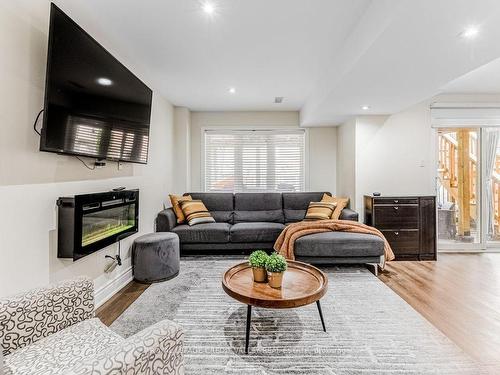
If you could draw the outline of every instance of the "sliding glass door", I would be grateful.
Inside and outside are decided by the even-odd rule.
[[[438,140],[438,160],[437,183],[438,209],[438,248],[446,250],[477,250],[484,249],[488,246],[500,246],[500,229],[499,222],[500,200],[500,154],[499,143],[500,133],[498,128],[476,127],[478,128],[441,128],[437,130]]]
[[[500,247],[500,218],[499,214],[500,208],[500,146],[499,142],[500,136],[500,131],[496,128],[482,128],[483,151],[484,199],[483,212],[484,210],[484,236],[483,240],[487,246]]]
[[[438,171],[438,240],[440,248],[468,248],[477,246],[481,242],[480,197],[480,130],[471,128],[463,128],[459,129],[438,129],[439,148]]]

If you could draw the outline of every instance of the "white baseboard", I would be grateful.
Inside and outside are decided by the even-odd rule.
[[[441,253],[462,254],[487,254],[500,253],[500,248],[488,248],[484,250],[472,249],[460,249],[456,250],[450,249],[438,249],[438,254]]]
[[[133,273],[132,266],[128,266],[124,271],[117,275],[114,279],[110,280],[103,285],[99,288],[95,290],[94,298],[95,302],[95,307],[96,309],[102,305],[117,293],[121,289],[133,280]]]

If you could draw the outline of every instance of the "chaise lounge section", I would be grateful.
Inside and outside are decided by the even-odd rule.
[[[275,241],[286,225],[303,220],[310,202],[320,202],[325,192],[277,193],[185,193],[194,199],[202,200],[216,221],[216,223],[194,225],[178,224],[173,209],[169,208],[159,213],[156,220],[156,231],[161,232],[167,231],[175,233],[180,237],[181,255],[241,254],[260,249],[271,251]],[[384,241],[374,235],[340,232],[328,232],[308,235],[297,240],[295,244],[295,254],[297,260],[315,264],[366,263],[379,263],[384,252]],[[354,211],[345,207],[339,219],[358,221],[358,214]]]

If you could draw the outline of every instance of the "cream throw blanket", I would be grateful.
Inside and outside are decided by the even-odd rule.
[[[375,228],[357,222],[345,220],[321,220],[319,221],[304,221],[290,224],[283,230],[274,245],[274,250],[288,259],[293,260],[295,259],[294,250],[295,241],[301,237],[311,234],[333,231],[349,232],[375,235],[384,240],[384,245],[385,261],[390,261],[395,258],[394,254],[388,242],[380,231]]]

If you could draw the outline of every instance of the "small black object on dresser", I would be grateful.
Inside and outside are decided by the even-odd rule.
[[[390,244],[397,260],[436,260],[436,205],[434,196],[374,196],[366,195],[364,198],[364,223],[380,230],[384,235]]]

